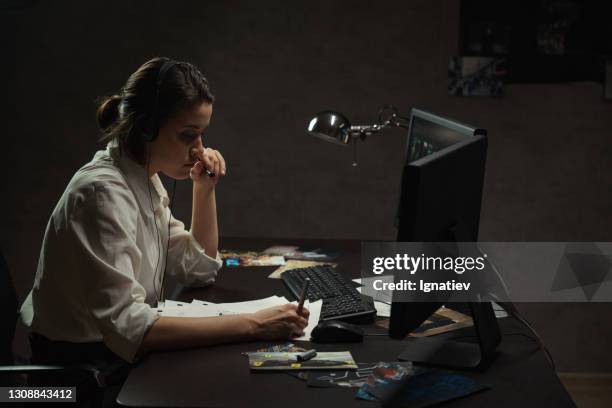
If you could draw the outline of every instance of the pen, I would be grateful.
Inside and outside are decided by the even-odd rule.
[[[316,349],[312,349],[298,354],[296,356],[297,361],[302,362],[308,361],[309,360],[313,358],[317,355]]]
[[[211,178],[216,176],[217,175],[213,172],[207,169],[204,169],[204,170],[209,177],[211,177]]]
[[[309,284],[310,280],[309,278],[305,278],[304,284],[301,292],[297,309],[297,315],[301,315],[304,303],[306,299],[307,295],[307,291]]]

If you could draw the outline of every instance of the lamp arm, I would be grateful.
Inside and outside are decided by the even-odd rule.
[[[380,126],[385,127],[399,127],[409,129],[410,122],[410,118],[400,115],[398,110],[395,106],[391,105],[386,105],[379,110],[378,119]],[[384,114],[389,111],[392,114],[385,119],[387,120],[383,120]]]
[[[394,114],[389,120],[387,126],[391,126],[398,127],[406,129],[409,129],[410,125],[410,119],[399,115],[398,114]]]
[[[380,124],[376,124],[372,125],[352,125],[349,130],[349,135],[350,133],[351,138],[355,138],[359,137],[361,140],[365,140],[367,136],[380,132],[385,126]]]

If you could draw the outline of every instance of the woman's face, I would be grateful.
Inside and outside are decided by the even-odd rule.
[[[166,120],[160,127],[158,138],[147,145],[150,155],[149,172],[150,176],[159,171],[172,178],[180,180],[188,178],[190,170],[204,151],[203,141],[202,137],[205,130],[209,125],[212,114],[212,104],[205,102]]]

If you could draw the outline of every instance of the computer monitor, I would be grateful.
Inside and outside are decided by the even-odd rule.
[[[398,232],[396,240],[406,242],[421,241],[425,242],[476,241],[478,234],[487,145],[486,130],[473,127],[414,108],[411,114],[402,180],[397,222]]]
[[[487,131],[414,108],[411,113],[405,163],[403,171],[397,223],[398,230],[397,242],[477,242],[478,235],[487,146]],[[499,329],[490,303],[469,303],[469,308],[475,323],[479,348],[470,352],[464,347],[465,343],[457,345],[435,339],[418,339],[399,356],[403,359],[456,367],[475,367],[481,365],[492,353],[500,340]],[[415,329],[440,307],[442,303],[392,301],[389,335],[394,338],[402,338]]]

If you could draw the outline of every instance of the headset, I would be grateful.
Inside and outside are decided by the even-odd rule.
[[[179,63],[173,60],[168,60],[163,63],[158,72],[156,83],[155,97],[153,107],[148,119],[142,129],[142,137],[145,142],[153,142],[158,136],[160,123],[158,118],[159,112],[159,103],[161,88],[164,79],[169,70]]]
[[[144,142],[153,142],[158,137],[160,124],[159,117],[159,101],[161,89],[164,78],[170,69],[179,63],[173,60],[168,60],[163,63],[158,72],[156,82],[155,97],[153,107],[149,116],[141,131],[142,137]],[[174,180],[172,191],[172,197],[170,201],[170,213],[168,221],[168,235],[166,245],[166,254],[164,260],[164,266],[161,275],[159,293],[157,286],[157,281],[159,262],[161,252],[160,243],[161,239],[158,225],[155,217],[152,200],[150,185],[150,181],[147,179],[149,198],[157,235],[158,257],[154,272],[153,285],[158,303],[165,301],[164,291],[165,287],[165,270],[166,272],[170,235],[170,224],[172,217],[172,212],[176,187],[176,180]],[[150,159],[146,161],[149,163]]]

